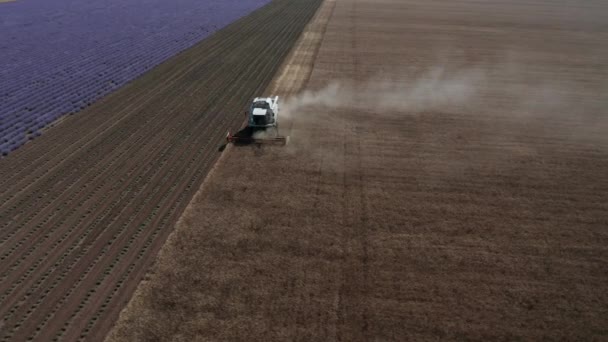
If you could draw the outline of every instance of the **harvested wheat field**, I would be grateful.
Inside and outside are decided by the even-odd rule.
[[[478,340],[605,339],[608,333],[608,122],[606,114],[608,82],[608,4],[603,2],[543,1],[524,0],[507,2],[392,0],[326,0],[268,90],[289,97],[282,110],[290,119],[283,131],[292,137],[288,147],[230,146],[187,208],[147,277],[141,284],[107,340],[112,341],[156,340],[343,341]]]

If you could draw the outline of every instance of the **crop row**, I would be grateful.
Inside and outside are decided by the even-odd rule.
[[[32,234],[37,230],[35,229],[31,230],[16,243],[15,242],[14,247],[7,251],[2,257],[4,262],[9,261],[4,259],[15,251],[17,247],[27,244],[30,248],[24,254],[21,250],[19,254],[20,258],[20,261],[24,260],[37,249],[42,248],[45,250],[49,251],[49,245],[41,246],[41,241],[42,242],[53,234],[55,230],[66,226],[66,221],[64,220],[51,227],[49,225],[48,218],[43,222],[36,225],[38,229],[43,223],[46,227],[45,231],[46,233],[43,240],[36,243],[32,243]],[[114,178],[114,174],[106,175],[98,170],[96,170],[97,175],[93,180],[94,185],[98,183],[97,178],[100,181],[108,181]],[[85,199],[85,201],[81,201],[81,204],[87,202],[92,197],[96,197],[96,193],[103,187],[99,184],[91,193],[91,189],[85,186],[80,190],[85,190],[89,193]],[[69,206],[71,200],[77,196],[83,196],[79,191],[63,203],[63,206]],[[65,233],[61,238],[50,246],[50,250],[51,250],[61,243],[63,245]],[[171,131],[166,131],[163,133],[156,132],[155,137],[171,136]],[[6,277],[6,274],[19,266],[19,262],[10,266],[5,274],[3,274],[3,278]],[[218,77],[226,77],[221,74],[227,71],[218,67],[218,71],[214,74]],[[101,194],[114,193],[117,191],[114,187],[111,189],[106,189]],[[129,146],[135,150],[139,143],[137,140],[135,143],[130,143]],[[31,224],[28,219],[24,219],[21,228],[27,224]],[[160,127],[166,127],[169,122],[160,122]],[[132,154],[134,155],[123,157],[125,159],[130,159],[135,157],[137,153]],[[39,210],[34,212],[32,211],[37,216],[45,210]],[[127,175],[131,175],[134,171],[132,168]],[[102,165],[107,166],[108,162],[102,162]],[[68,186],[68,184],[62,182],[62,186]],[[39,209],[44,209],[39,203]],[[51,183],[57,183],[54,179]],[[53,215],[54,211],[53,209],[50,214]],[[124,178],[118,181],[123,182]],[[157,158],[157,160],[162,160],[162,158]],[[90,215],[90,210],[86,213]],[[199,91],[197,90],[192,93],[196,93]],[[68,234],[75,228],[73,227]],[[103,199],[97,202],[103,202]],[[50,200],[48,204],[53,203]],[[93,228],[95,227],[89,227],[89,230]],[[121,153],[118,157],[122,157]],[[124,192],[124,189],[120,190]],[[63,198],[67,198],[64,195]],[[10,236],[6,237],[10,239]]]
[[[151,140],[146,141],[146,137],[153,136],[157,139],[166,135],[170,136],[175,129],[170,123],[181,123],[176,121],[177,117],[161,116],[162,121],[154,122],[146,127],[151,129],[143,132],[140,130],[137,135],[130,136],[139,138],[134,141],[124,142],[132,152],[129,154],[123,154],[128,151],[122,151],[112,159],[104,160],[100,160],[101,169],[95,168],[90,170],[91,175],[88,177],[86,182],[81,182],[81,185],[77,192],[70,195],[66,194],[66,189],[72,188],[72,183],[78,180],[77,176],[80,172],[76,166],[69,166],[65,172],[57,173],[63,176],[60,180],[50,177],[48,184],[61,184],[55,192],[57,197],[42,196],[41,194],[53,193],[52,190],[41,190],[37,191],[37,198],[26,197],[17,202],[13,207],[6,209],[6,213],[11,214],[11,210],[19,208],[21,212],[29,201],[33,206],[39,209],[36,211],[29,211],[34,215],[29,218],[25,217],[20,221],[20,224],[12,223],[13,227],[10,231],[8,226],[4,227],[3,233],[9,233],[1,239],[3,243],[27,225],[38,227],[42,225],[46,227],[44,231],[52,233],[54,229],[65,226],[65,220],[55,226],[49,227],[50,219],[56,216],[55,210],[51,208],[47,211],[45,208],[56,201],[59,196],[64,200],[63,207],[70,207],[71,202],[76,198],[80,198],[84,195],[88,194],[84,201],[80,200],[78,206],[88,201],[91,197],[95,197],[99,200],[96,193],[101,190],[104,183],[112,184],[112,181],[120,170],[115,169],[108,169],[112,171],[109,175],[105,170],[118,160],[130,160],[139,154],[139,149],[152,142]],[[23,236],[14,246],[15,248],[7,251],[1,256],[4,258],[15,252],[17,246],[28,244],[31,252],[40,247],[38,243],[33,243],[34,240],[32,235],[37,229],[29,230],[27,235]],[[214,73],[215,77],[222,78],[227,69],[218,68]],[[177,97],[166,103],[167,110],[181,100]],[[31,221],[35,216],[38,217],[47,213],[48,217],[42,221]],[[109,189],[105,188],[100,194],[112,193],[118,190],[114,188]],[[86,157],[91,156],[92,161],[101,153],[87,153]],[[193,95],[200,92],[200,90],[194,89],[189,92]],[[93,189],[90,188],[90,184],[101,184]],[[127,174],[128,179],[134,171],[132,168]],[[111,140],[119,140],[119,134],[111,138]],[[165,127],[164,132],[157,131],[155,129]],[[187,118],[184,117],[182,124],[186,124]],[[44,198],[44,203],[39,202],[40,198]],[[23,256],[21,249],[19,255]],[[106,154],[106,158],[112,154]],[[83,162],[80,158],[79,164]],[[9,260],[3,260],[5,263]],[[157,143],[161,144],[162,140]],[[119,180],[121,183],[124,179]]]
[[[148,77],[144,78],[146,82],[154,84],[153,89],[148,89],[140,86],[142,81],[129,84],[130,92],[124,91],[117,94],[112,101],[101,101],[99,105],[104,105],[103,115],[88,115],[88,117],[79,116],[63,124],[73,129],[78,129],[81,134],[53,135],[45,137],[45,146],[39,146],[35,149],[30,149],[22,153],[23,158],[18,159],[0,169],[0,186],[4,186],[11,190],[4,193],[12,196],[19,192],[26,182],[37,181],[46,174],[54,170],[55,166],[63,163],[64,159],[74,158],[74,154],[79,152],[89,145],[93,141],[98,141],[100,136],[113,127],[116,123],[122,121],[125,114],[140,111],[132,107],[143,100],[147,101],[146,95],[151,98],[161,96],[160,91],[167,88],[183,78],[183,73],[189,71],[182,68],[175,63],[165,63],[150,73],[162,76],[152,79]],[[224,34],[218,34],[209,39],[212,43],[208,47],[213,48],[223,45],[225,40],[230,37],[229,30]],[[188,58],[194,65],[200,57],[195,50],[183,52],[179,58]],[[141,125],[151,120],[149,116],[144,115],[139,118]],[[94,125],[95,129],[84,132],[80,128],[85,125]],[[61,146],[71,146],[73,148],[56,150],[51,146]],[[114,103],[122,103],[117,108]],[[48,153],[38,153],[44,149]],[[37,168],[32,166],[38,164]],[[72,145],[77,145],[75,149]]]
[[[280,18],[276,14],[287,10],[287,4],[279,2],[243,24],[250,39],[243,39],[243,34],[237,34],[238,39],[224,41],[213,60],[201,63],[171,86],[160,90],[160,98],[148,97],[148,106],[131,108],[137,112],[113,126],[98,132],[92,142],[76,154],[65,150],[64,162],[54,164],[54,158],[40,157],[30,145],[25,154],[43,165],[54,165],[43,172],[32,171],[6,185],[21,184],[22,190],[13,195],[0,194],[9,201],[0,206],[8,212],[1,217],[4,264],[11,265],[0,281],[2,292],[2,319],[6,322],[4,339],[89,339],[104,335],[97,329],[108,329],[108,314],[116,315],[120,307],[116,305],[125,299],[127,289],[131,291],[172,226],[217,157],[217,147],[228,128],[235,129],[242,121],[241,112],[249,97],[256,95],[267,84],[307,19],[299,11],[313,13],[318,0],[302,2],[290,18]],[[227,50],[246,58],[224,59]],[[275,42],[274,50],[270,52],[264,47]],[[150,87],[149,82],[143,82],[137,87]],[[70,149],[80,149],[82,145],[72,145]]]

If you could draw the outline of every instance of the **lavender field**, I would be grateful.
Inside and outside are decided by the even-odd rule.
[[[41,130],[63,115],[75,113],[179,52],[193,45],[219,29],[269,2],[271,0],[133,0],[129,1],[111,0],[22,0],[0,4],[0,154],[6,155],[31,139],[41,134]]]

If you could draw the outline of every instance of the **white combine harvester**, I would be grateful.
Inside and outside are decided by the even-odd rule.
[[[227,133],[227,140],[229,143],[242,144],[249,144],[253,143],[257,144],[270,143],[285,145],[288,141],[288,137],[280,135],[278,122],[279,112],[278,96],[272,97],[256,97],[253,101],[247,113],[247,126],[235,134]]]

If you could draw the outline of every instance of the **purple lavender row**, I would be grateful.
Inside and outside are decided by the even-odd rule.
[[[168,58],[200,41],[219,29],[269,2],[270,0],[138,0],[131,1],[115,0],[23,0],[0,4],[0,111],[0,154],[5,155],[16,149],[27,141],[40,135],[42,129],[63,115],[75,113],[159,64]]]

